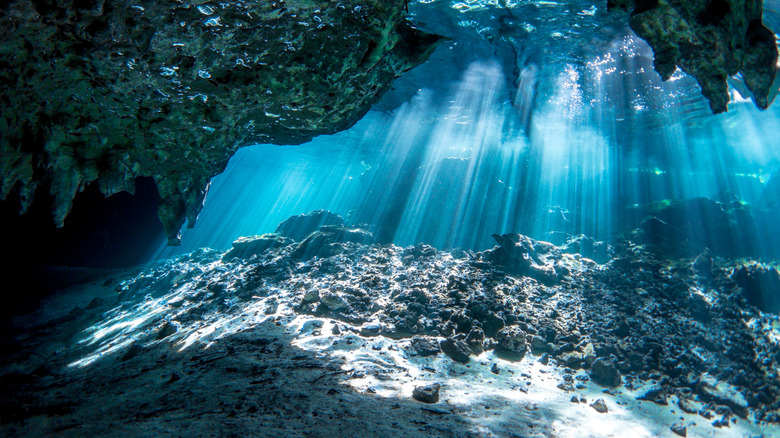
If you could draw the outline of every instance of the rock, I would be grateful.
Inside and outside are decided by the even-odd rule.
[[[629,335],[632,330],[630,324],[625,319],[621,319],[613,330],[613,334],[618,337],[623,338]]]
[[[474,354],[478,355],[482,353],[484,349],[484,345],[485,335],[482,329],[474,326],[469,333],[466,338],[466,342]]]
[[[559,363],[569,368],[578,369],[582,367],[583,359],[583,355],[578,352],[569,352],[561,354],[558,358]]]
[[[340,293],[333,291],[327,290],[320,293],[320,302],[333,311],[340,311],[346,309],[349,305],[348,303]]]
[[[529,276],[543,283],[549,283],[557,281],[565,272],[565,268],[558,263],[562,260],[562,253],[557,247],[547,242],[537,241],[521,234],[508,234],[500,235],[496,234],[492,236],[500,246],[486,252],[487,257],[495,263],[501,266],[510,273]]]
[[[750,304],[765,312],[780,314],[780,276],[780,272],[777,267],[763,265],[759,263],[750,263],[742,266],[734,272],[732,278],[742,289],[742,294]]]
[[[212,176],[222,172],[238,147],[254,144],[301,144],[318,135],[336,133],[356,123],[400,75],[427,59],[441,38],[413,29],[406,20],[405,3],[391,0],[349,0],[312,5],[308,2],[285,2],[284,6],[267,2],[182,3],[147,0],[55,1],[9,0],[0,9],[0,17],[7,32],[0,34],[1,100],[4,104],[0,150],[0,200],[15,192],[22,213],[27,210],[39,185],[54,197],[51,209],[55,224],[61,227],[71,208],[73,197],[87,184],[95,181],[107,196],[124,190],[133,192],[136,176],[151,176],[155,180],[160,197],[158,212],[171,244],[177,244],[184,220],[194,227]]]
[[[430,385],[414,387],[412,395],[414,399],[424,403],[428,403],[430,404],[437,403],[439,399],[440,384],[436,383]]]
[[[629,0],[608,0],[608,9],[623,8],[631,11],[629,24],[636,34],[647,41],[654,50],[654,67],[664,81],[669,80],[677,67],[686,73],[696,78],[714,113],[726,112],[729,99],[727,79],[740,73],[757,106],[763,109],[768,108],[770,90],[774,80],[778,54],[773,32],[762,24],[762,0],[692,0],[684,2],[669,2]]]
[[[590,376],[591,380],[603,386],[615,387],[621,385],[621,378],[620,373],[613,362],[604,358],[598,358],[591,364]]]
[[[670,428],[672,432],[679,436],[683,437],[687,437],[687,427],[682,423],[675,423]]]
[[[308,235],[318,230],[325,225],[330,225],[338,227],[345,227],[345,222],[341,216],[330,212],[326,210],[318,210],[290,217],[279,224],[274,233],[289,238],[297,242],[303,241]]]
[[[450,337],[441,341],[440,344],[441,349],[444,353],[455,361],[464,364],[470,362],[470,353],[471,351],[467,343],[462,340]]]
[[[497,375],[500,374],[500,370],[497,363],[494,363],[491,368],[491,371],[492,373]]]
[[[242,237],[233,242],[231,250],[227,251],[222,259],[228,261],[234,258],[248,259],[252,256],[261,254],[268,250],[288,245],[293,243],[292,239],[276,234],[265,234],[260,236]]]
[[[302,298],[302,302],[303,304],[312,303],[318,302],[320,299],[320,291],[316,287],[310,289],[305,292]]]
[[[343,243],[370,244],[373,240],[373,235],[368,231],[358,228],[353,228],[339,227],[326,225],[321,227],[318,231],[310,234],[292,251],[291,256],[297,258],[306,260],[315,256],[325,258],[342,253],[344,249]]]
[[[571,403],[575,403],[579,404],[579,398],[576,396],[572,396],[571,400],[570,401]]]
[[[161,340],[175,333],[176,333],[177,330],[175,326],[169,322],[166,322],[159,330],[156,338],[157,340]]]
[[[598,412],[601,413],[606,413],[608,412],[608,408],[606,404],[603,399],[596,399],[590,406]]]
[[[531,347],[533,351],[547,351],[548,349],[548,344],[544,339],[539,336],[533,336],[531,339]]]
[[[547,353],[543,353],[541,357],[539,358],[538,362],[542,364],[543,365],[547,365],[549,362],[549,354]]]
[[[609,245],[582,234],[567,238],[561,249],[563,252],[571,254],[578,254],[594,261],[600,264],[608,263],[614,256],[614,249]]]
[[[668,405],[666,391],[664,387],[659,385],[655,385],[646,390],[643,394],[637,397],[637,400],[646,401],[650,401],[659,405],[665,406]]]
[[[414,336],[411,341],[411,346],[420,356],[425,357],[432,356],[440,353],[441,349],[438,342],[434,338],[419,336]]]
[[[713,376],[705,373],[699,377],[698,381],[695,388],[700,397],[706,401],[710,401],[730,407],[736,414],[743,418],[746,418],[748,405],[747,401],[739,389],[725,382],[720,381]]]
[[[684,398],[679,398],[677,404],[680,409],[684,412],[690,414],[695,414],[699,411],[690,403],[692,402]]]
[[[494,338],[497,344],[496,349],[496,353],[508,359],[517,360],[521,359],[525,353],[527,348],[526,343],[526,333],[517,325],[509,325],[499,330]]]

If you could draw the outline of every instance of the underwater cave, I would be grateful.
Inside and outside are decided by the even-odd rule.
[[[4,301],[0,316],[0,435],[11,437],[71,436],[412,437],[780,437],[780,121],[779,0],[341,0],[212,1],[10,0],[0,5],[0,210]]]

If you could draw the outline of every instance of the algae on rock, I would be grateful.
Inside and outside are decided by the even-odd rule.
[[[13,0],[0,8],[0,85],[0,99],[4,108],[0,120],[0,197],[5,200],[11,193],[24,213],[39,186],[48,189],[53,198],[52,215],[56,224],[61,227],[77,192],[96,180],[105,195],[134,190],[135,177],[153,176],[161,198],[158,211],[171,243],[176,244],[185,219],[193,226],[207,191],[210,178],[222,171],[237,148],[254,143],[301,144],[316,136],[344,130],[361,118],[398,76],[427,59],[441,38],[418,31],[406,23],[404,3],[392,0],[294,1],[169,2],[108,0]]]

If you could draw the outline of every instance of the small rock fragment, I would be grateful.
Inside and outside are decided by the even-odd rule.
[[[464,364],[470,362],[470,350],[468,346],[464,341],[456,339],[450,337],[441,341],[440,346],[442,351],[455,361]]]
[[[425,403],[433,404],[439,402],[439,397],[440,383],[435,383],[430,385],[422,386],[415,387],[413,391],[412,396],[415,400]]]
[[[441,352],[441,348],[435,339],[427,337],[419,336],[414,336],[411,341],[411,346],[419,355],[423,357],[432,356],[437,354]]]
[[[677,435],[683,437],[687,437],[687,428],[684,424],[680,423],[676,423],[671,426],[671,431]]]
[[[491,372],[497,375],[500,373],[500,370],[497,363],[494,363],[492,367],[491,368]]]
[[[589,406],[593,407],[597,412],[602,413],[606,413],[608,412],[608,408],[606,404],[603,399],[597,399],[597,400]]]

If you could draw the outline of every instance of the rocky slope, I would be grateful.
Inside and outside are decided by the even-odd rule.
[[[724,259],[662,259],[629,242],[609,250],[603,265],[566,249],[515,234],[495,236],[499,245],[484,252],[442,252],[424,244],[405,248],[370,243],[370,234],[361,229],[326,224],[297,242],[288,235],[272,234],[239,240],[229,253],[203,250],[113,278],[72,300],[62,293],[31,316],[16,318],[2,345],[0,430],[10,437],[52,433],[104,435],[119,428],[134,437],[157,430],[180,435],[201,426],[218,435],[226,430],[249,430],[269,436],[340,433],[350,437],[368,431],[413,436],[551,436],[566,435],[566,424],[579,424],[582,436],[606,436],[610,422],[624,422],[634,436],[657,436],[663,433],[736,436],[774,433],[780,420],[778,317],[755,308],[743,279],[757,270],[777,272],[777,266]],[[596,415],[614,416],[594,421]]]
[[[285,1],[269,2],[172,2],[107,0],[85,1],[14,0],[0,5],[0,101],[3,107],[0,123],[0,198],[7,199],[12,192],[23,213],[31,203],[38,186],[48,190],[53,198],[52,212],[55,223],[62,225],[76,193],[95,180],[106,196],[124,190],[132,192],[136,176],[153,176],[160,194],[159,214],[173,245],[185,219],[193,226],[212,177],[222,171],[237,147],[256,143],[299,144],[317,135],[337,132],[353,125],[388,88],[392,80],[428,57],[440,38],[413,29],[405,20],[404,2],[385,0],[330,2]]]
[[[769,104],[768,97],[776,75],[778,54],[774,33],[762,23],[763,0],[644,0],[608,0],[609,7],[631,10],[629,22],[632,29],[653,47],[655,68],[664,80],[669,80],[677,67],[697,79],[714,113],[726,112],[729,99],[727,79],[739,73],[753,96],[755,104],[765,110]]]

